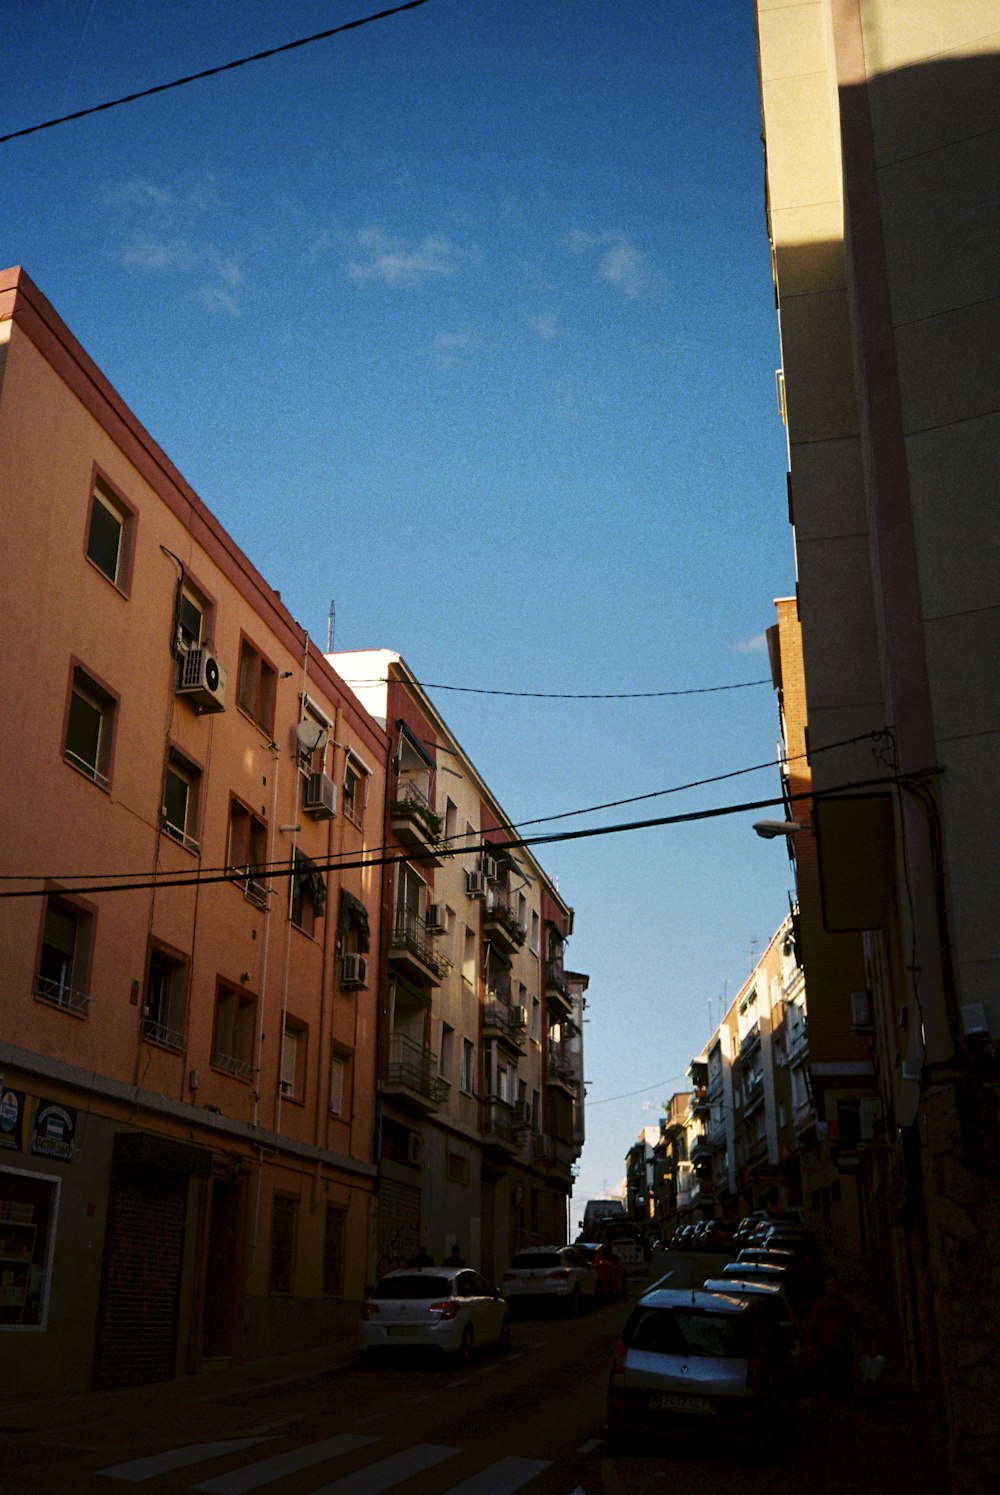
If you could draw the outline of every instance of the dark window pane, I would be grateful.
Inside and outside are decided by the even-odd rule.
[[[66,748],[68,754],[76,761],[97,773],[100,767],[102,713],[99,708],[74,690],[71,698]]]
[[[117,581],[118,575],[120,546],[123,527],[121,520],[95,497],[92,508],[87,551],[88,557],[113,581]]]

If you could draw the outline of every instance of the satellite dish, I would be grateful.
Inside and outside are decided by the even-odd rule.
[[[297,738],[301,751],[311,754],[320,748],[326,746],[328,739],[328,732],[322,725],[308,718],[300,721],[297,728]]]

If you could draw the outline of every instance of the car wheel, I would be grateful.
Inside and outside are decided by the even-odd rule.
[[[510,1349],[511,1330],[510,1317],[505,1314],[501,1327],[500,1334],[498,1340],[498,1348],[501,1353],[505,1353]]]
[[[463,1333],[457,1356],[459,1363],[467,1366],[472,1362],[475,1350],[474,1333],[471,1326],[467,1326]]]

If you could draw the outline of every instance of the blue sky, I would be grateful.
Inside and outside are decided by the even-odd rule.
[[[753,12],[751,0],[430,0],[418,9],[241,69],[1,145],[2,262],[23,265],[134,411],[316,639],[325,644],[330,600],[336,601],[335,648],[395,647],[421,679],[443,685],[560,693],[702,692],[654,700],[547,700],[429,691],[515,823],[615,801],[774,762],[779,721],[770,684],[718,691],[769,677],[762,633],[795,583],[774,375],[779,358],[767,239]],[[567,961],[591,976],[587,1030],[588,1134],[576,1199],[616,1189],[628,1146],[673,1089],[787,911],[790,875],[784,847],[756,839],[748,815],[554,845],[538,853],[578,917]],[[7,25],[0,134],[271,48],[381,8],[358,0],[292,2],[36,0]],[[779,788],[771,767],[727,781],[564,822],[574,829],[765,798]]]

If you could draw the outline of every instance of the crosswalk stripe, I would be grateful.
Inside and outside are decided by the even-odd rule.
[[[314,1492],[313,1495],[378,1495],[409,1478],[431,1468],[447,1459],[461,1453],[460,1449],[441,1445],[419,1444],[375,1464],[367,1466]]]
[[[102,1469],[98,1473],[107,1477],[132,1482],[140,1482],[160,1474],[172,1472],[208,1459],[240,1451],[267,1441],[267,1437],[252,1437],[240,1439],[214,1442],[187,1446]]]
[[[511,1495],[525,1483],[551,1466],[551,1461],[512,1457],[505,1457],[448,1491],[446,1495]]]
[[[207,1492],[211,1495],[242,1495],[267,1483],[370,1444],[377,1440],[362,1435],[342,1434],[316,1443],[293,1449],[209,1480],[193,1487],[196,1491]]]

